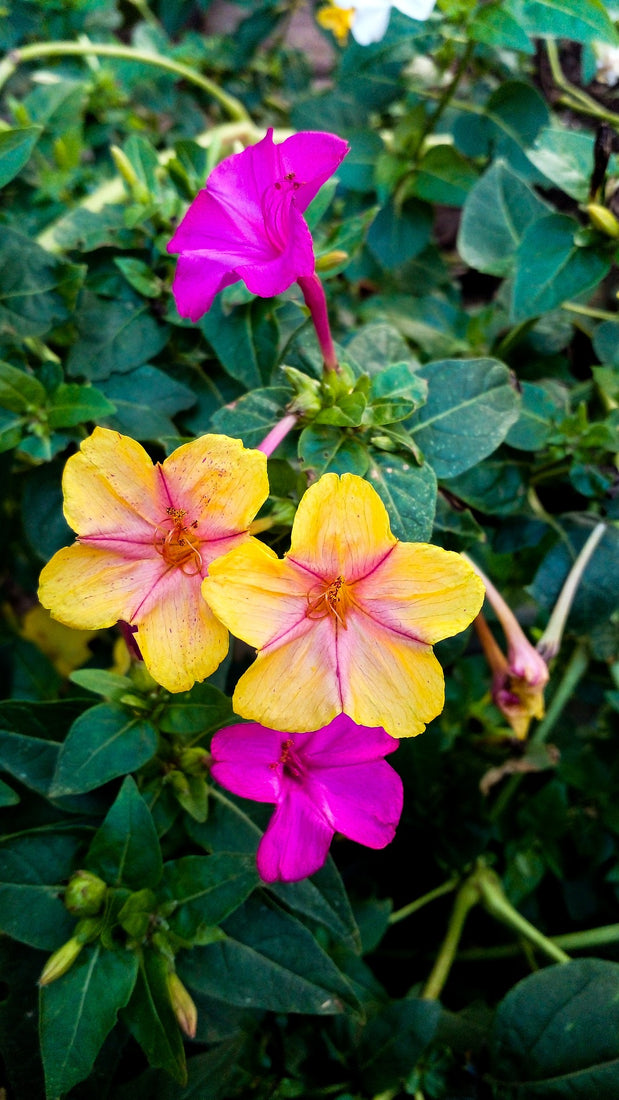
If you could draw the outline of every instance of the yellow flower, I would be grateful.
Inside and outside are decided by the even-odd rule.
[[[171,691],[184,691],[213,672],[228,651],[228,632],[200,597],[200,585],[213,559],[242,543],[252,541],[247,528],[268,494],[265,455],[225,436],[206,435],[180,447],[161,464],[153,464],[145,450],[136,441],[108,429],[97,428],[68,461],[63,475],[64,515],[78,537],[76,543],[57,552],[41,573],[39,599],[55,618],[69,626],[83,630],[109,627],[121,619],[137,628],[136,640],[146,665],[155,680]]]
[[[312,731],[328,724],[342,711],[360,725],[383,728],[394,737],[416,735],[441,711],[444,701],[444,677],[431,645],[462,630],[473,620],[483,602],[483,585],[460,555],[423,543],[399,543],[391,532],[386,509],[372,485],[354,474],[325,474],[303,496],[293,526],[290,550],[283,560],[257,541],[247,543],[214,562],[201,589],[216,614],[233,633],[258,649],[258,659],[240,679],[232,701],[237,714],[281,731]]]
[[[326,30],[330,30],[336,38],[340,46],[345,46],[355,15],[355,11],[354,7],[346,8],[340,7],[334,4],[328,4],[323,8],[319,9],[316,15],[317,23]]]

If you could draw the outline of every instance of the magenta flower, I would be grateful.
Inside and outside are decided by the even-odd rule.
[[[234,794],[260,802],[275,803],[277,807],[258,848],[257,863],[260,875],[265,882],[299,880],[319,870],[326,860],[330,843],[336,830],[350,839],[374,849],[384,848],[392,839],[402,811],[403,789],[401,778],[382,758],[397,748],[398,743],[382,729],[359,726],[343,713],[327,725],[311,733],[284,733],[253,723],[233,725],[217,732],[212,741],[212,776]]]
[[[273,141],[273,132],[270,128],[262,141],[222,161],[210,174],[206,187],[197,195],[168,245],[168,252],[180,254],[172,290],[180,315],[196,321],[209,310],[217,292],[241,279],[250,291],[262,297],[271,297],[282,293],[296,280],[313,276],[315,264],[311,234],[302,215],[322,185],[335,171],[348,150],[347,143],[336,135],[320,132],[301,132],[276,145]]]

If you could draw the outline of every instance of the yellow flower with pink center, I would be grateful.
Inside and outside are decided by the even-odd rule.
[[[417,735],[444,705],[444,676],[431,645],[466,628],[476,616],[483,602],[484,586],[469,564],[458,554],[429,544],[399,542],[391,532],[386,508],[370,483],[353,474],[329,474],[320,478],[302,497],[293,526],[290,551],[280,560],[272,550],[253,539],[214,561],[201,588],[206,601],[231,632],[258,650],[256,662],[240,677],[233,699],[234,710],[243,717],[282,731],[317,730],[343,712],[361,726],[381,726],[394,737]]]
[[[214,559],[251,540],[249,526],[268,494],[266,455],[224,435],[205,435],[176,449],[163,463],[153,463],[141,444],[114,431],[97,427],[68,461],[63,475],[64,515],[78,537],[75,543],[58,551],[41,572],[39,600],[62,623],[81,630],[108,627],[120,620],[138,628],[134,638],[153,678],[170,691],[183,691],[214,672],[228,650],[228,632],[201,597],[200,585]]]

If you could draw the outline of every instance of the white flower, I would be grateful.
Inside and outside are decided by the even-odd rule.
[[[332,0],[331,4],[320,12],[318,17],[323,26],[329,26],[340,38],[345,37],[345,30],[350,29],[353,36],[359,44],[366,45],[381,40],[386,32],[392,6],[408,17],[420,21],[426,20],[433,10],[436,0],[400,0],[394,4],[380,0],[338,0]],[[325,13],[333,13],[334,8],[346,13],[344,26],[339,27],[341,20],[336,18],[337,30],[332,18],[325,18]]]

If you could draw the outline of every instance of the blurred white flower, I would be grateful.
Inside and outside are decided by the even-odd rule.
[[[324,27],[333,31],[340,43],[345,43],[349,29],[358,44],[365,45],[381,40],[386,32],[392,6],[408,17],[420,21],[426,20],[433,10],[436,0],[400,0],[394,3],[385,2],[385,0],[356,0],[351,5],[350,0],[333,0],[328,6],[320,10],[317,15],[318,22]]]

